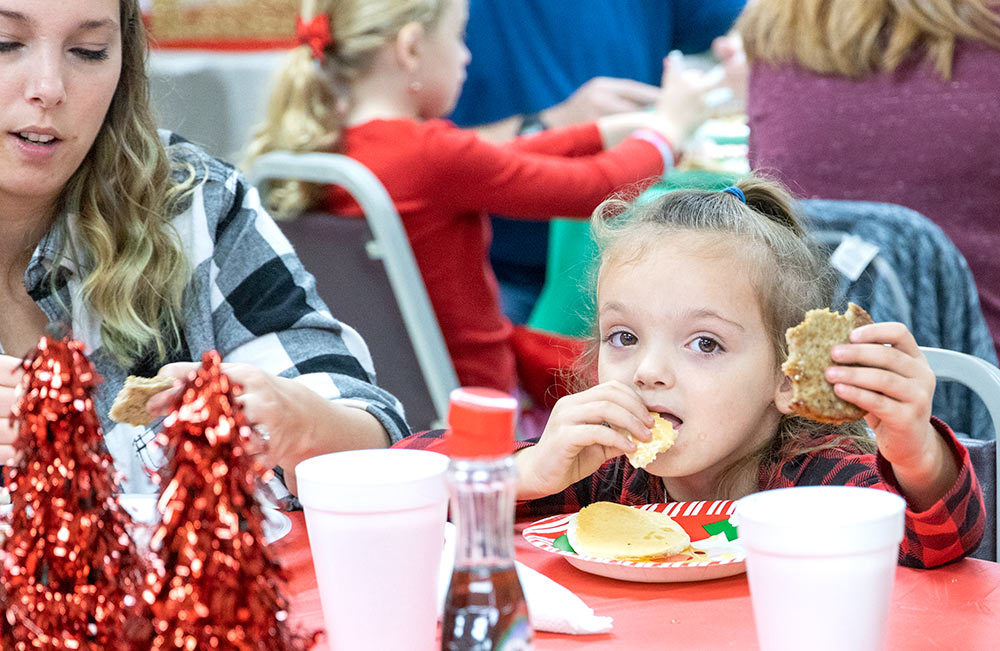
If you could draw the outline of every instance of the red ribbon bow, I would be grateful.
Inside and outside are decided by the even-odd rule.
[[[308,22],[303,21],[301,16],[297,16],[295,32],[299,45],[308,45],[311,49],[313,58],[321,62],[325,60],[325,48],[332,43],[330,20],[329,15],[325,13],[318,13]]]

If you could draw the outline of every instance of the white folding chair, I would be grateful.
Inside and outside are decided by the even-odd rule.
[[[349,192],[360,205],[371,233],[371,240],[364,244],[368,257],[381,260],[418,363],[437,417],[433,422],[410,422],[415,427],[441,427],[446,422],[449,394],[458,384],[458,380],[401,220],[385,188],[374,174],[360,162],[341,154],[325,153],[294,154],[287,152],[271,152],[256,159],[247,175],[250,182],[259,187],[268,180],[291,179],[320,184],[341,186]],[[394,360],[388,363],[376,368],[380,383],[402,400],[409,416],[412,410],[407,403],[407,392],[412,388],[404,385],[394,386],[380,380],[393,372]],[[350,289],[350,278],[329,279],[317,278],[321,296]],[[300,243],[295,242],[293,222],[278,222],[298,250],[300,245],[323,246],[323,242],[302,242],[301,238],[315,238],[316,230],[299,235]],[[378,343],[377,338],[368,342],[377,361]],[[334,316],[354,326],[348,318],[338,313],[333,304]],[[315,275],[320,271],[319,264],[305,267]],[[361,220],[340,220],[323,215],[324,222]],[[357,273],[368,273],[359,267]]]
[[[997,434],[1000,434],[1000,369],[975,356],[950,350],[928,347],[920,347],[938,379],[957,382],[966,386],[979,396],[984,402],[993,422],[995,435],[993,441],[963,441],[970,449],[974,465],[986,468],[986,462],[991,459],[982,454],[976,455],[971,446],[992,446],[994,454],[992,460],[996,463],[989,477],[977,467],[977,474],[987,494],[987,501],[992,497],[994,509],[988,509],[987,516],[988,520],[992,518],[992,523],[988,522],[985,536],[981,549],[985,546],[992,552],[990,560],[997,560],[997,528],[1000,521],[1000,502],[997,498],[997,492],[1000,485],[1000,448],[997,444]]]

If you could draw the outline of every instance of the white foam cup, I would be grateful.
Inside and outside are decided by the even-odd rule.
[[[311,458],[295,466],[299,498],[304,508],[308,534],[318,583],[328,642],[332,651],[351,651],[365,649],[403,649],[419,651],[436,649],[436,589],[447,513],[448,493],[444,477],[449,458],[436,452],[402,449],[377,449],[340,452]]]
[[[739,537],[747,552],[747,571],[758,640],[762,651],[809,650],[816,651],[878,651],[884,648],[888,615],[900,543],[903,537],[905,501],[897,495],[873,488],[835,486],[812,486],[777,489],[753,494],[739,500],[736,509]]]

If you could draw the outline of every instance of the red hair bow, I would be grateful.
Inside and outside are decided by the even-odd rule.
[[[325,60],[325,48],[332,43],[330,20],[329,15],[325,13],[318,13],[308,22],[303,21],[302,16],[297,16],[295,31],[297,40],[299,45],[308,45],[311,49],[313,58],[321,62]]]

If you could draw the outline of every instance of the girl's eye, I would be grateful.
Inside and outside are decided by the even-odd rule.
[[[718,341],[710,337],[704,336],[699,336],[690,343],[689,346],[693,351],[705,354],[712,354],[720,351],[721,347]]]
[[[90,61],[100,61],[107,60],[109,55],[107,48],[96,50],[81,48],[74,48],[72,52],[83,59]]]
[[[612,331],[606,338],[607,342],[616,347],[621,347],[632,346],[636,344],[638,340],[636,336],[632,333],[627,331]]]
[[[0,53],[12,52],[23,45],[18,42],[8,41],[0,42]]]

